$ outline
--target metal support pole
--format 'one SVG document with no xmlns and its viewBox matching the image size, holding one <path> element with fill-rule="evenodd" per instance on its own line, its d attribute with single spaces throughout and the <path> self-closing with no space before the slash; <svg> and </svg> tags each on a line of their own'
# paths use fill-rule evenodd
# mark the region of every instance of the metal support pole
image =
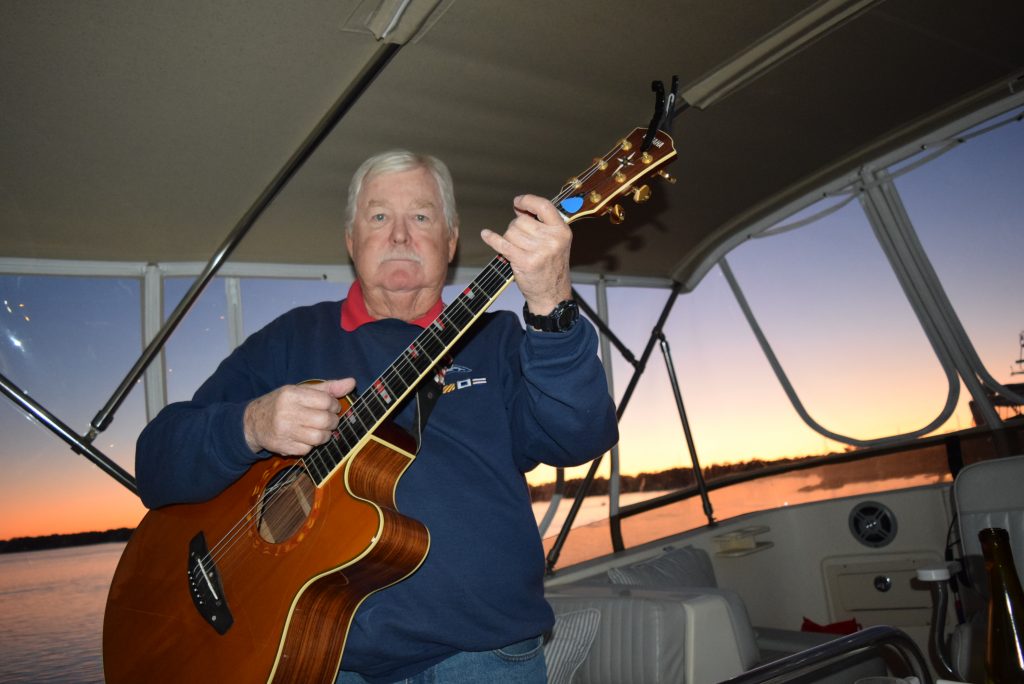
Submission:
<svg viewBox="0 0 1024 684">
<path fill-rule="evenodd" d="M 663 327 L 682 288 L 682 283 L 674 282 L 670 295 L 657 321 L 639 362 L 635 367 L 633 375 L 616 412 L 616 418 L 620 421 L 626 407 L 644 370 Z M 582 483 L 575 495 L 574 500 L 557 538 L 547 555 L 546 567 L 548 574 L 552 573 L 555 565 L 584 499 L 588 492 L 603 458 L 603 453 L 593 461 Z M 610 517 L 610 522 L 613 550 L 619 551 L 624 548 L 618 516 Z"/>
<path fill-rule="evenodd" d="M 663 332 L 659 331 L 659 338 L 668 374 L 690 455 L 693 470 L 697 486 L 702 502 L 703 510 L 710 526 L 715 524 L 712 505 L 709 498 L 708 489 L 702 473 L 684 406 L 668 342 Z"/>
<path fill-rule="evenodd" d="M 388 63 L 402 45 L 387 43 L 380 46 L 369 63 L 324 116 L 232 230 L 157 334 L 149 343 L 112 396 L 94 418 L 87 438 L 90 442 L 111 423 L 114 414 L 144 371 L 160 351 L 168 339 L 207 285 L 263 212 L 334 128 Z"/>
<path fill-rule="evenodd" d="M 125 470 L 39 404 L 30 398 L 25 392 L 0 373 L 0 390 L 24 411 L 68 444 L 72 450 L 84 456 L 135 494 L 138 495 L 135 479 Z"/>
</svg>

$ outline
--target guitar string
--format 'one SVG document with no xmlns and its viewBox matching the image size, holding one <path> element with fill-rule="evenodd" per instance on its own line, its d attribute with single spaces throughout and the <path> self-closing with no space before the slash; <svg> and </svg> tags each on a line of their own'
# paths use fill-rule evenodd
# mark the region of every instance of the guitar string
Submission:
<svg viewBox="0 0 1024 684">
<path fill-rule="evenodd" d="M 258 517 L 258 511 L 261 506 L 266 510 L 272 508 L 277 501 L 298 479 L 304 473 L 312 480 L 310 462 L 316 465 L 318 478 L 320 466 L 325 465 L 323 452 L 337 446 L 337 440 L 333 439 L 323 445 L 319 445 L 310 451 L 310 455 L 300 460 L 300 465 L 291 469 L 285 479 L 275 484 L 273 491 L 266 495 L 262 496 L 228 532 L 206 555 L 206 559 L 218 563 L 223 563 L 227 554 L 244 531 L 250 521 Z M 398 379 L 405 383 L 396 367 L 398 363 L 404 360 L 416 371 L 416 365 L 404 357 L 408 347 L 395 363 L 391 366 L 354 402 L 343 412 L 339 424 L 342 419 L 351 418 L 358 420 L 364 433 L 368 431 L 365 424 L 358 414 L 361 406 L 367 403 L 366 396 L 373 396 L 383 407 L 387 416 L 389 402 L 385 404 L 374 390 L 378 382 L 389 384 L 394 381 L 388 375 L 398 375 Z M 585 172 L 579 176 L 580 183 L 584 185 L 588 181 L 622 149 L 621 143 L 603 156 L 600 162 L 596 161 Z M 481 275 L 476 278 L 473 282 L 481 281 L 484 285 L 493 285 L 502 281 L 509 282 L 513 277 L 507 278 L 503 275 L 495 271 L 493 280 L 486 280 L 490 275 L 488 270 L 494 270 L 492 261 Z M 578 192 L 579 186 L 575 183 L 567 183 L 551 202 L 556 205 L 574 193 Z M 471 321 L 479 312 L 475 312 L 462 301 L 460 296 L 452 304 L 457 303 L 470 314 L 465 323 L 456 322 L 456 326 L 460 327 Z M 326 481 L 348 456 L 347 451 L 334 466 L 328 467 L 325 475 L 321 478 L 319 486 Z M 454 341 L 447 343 L 430 330 L 436 341 L 441 343 L 442 349 L 432 363 L 433 365 Z M 304 512 L 289 519 L 284 522 L 295 522 L 304 518 L 308 515 Z M 627 156 L 627 161 L 634 156 L 635 152 Z M 421 333 L 416 339 L 413 344 L 425 334 Z M 442 312 L 439 318 L 444 317 L 447 310 Z M 489 301 L 483 310 L 492 302 Z M 471 283 L 467 290 L 473 287 Z M 428 326 L 425 332 L 430 331 Z"/>
</svg>

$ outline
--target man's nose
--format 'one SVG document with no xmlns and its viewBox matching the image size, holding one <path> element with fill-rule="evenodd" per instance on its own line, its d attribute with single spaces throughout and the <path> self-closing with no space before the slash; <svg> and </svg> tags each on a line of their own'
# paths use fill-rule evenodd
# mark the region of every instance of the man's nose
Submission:
<svg viewBox="0 0 1024 684">
<path fill-rule="evenodd" d="M 403 217 L 397 220 L 393 223 L 390 237 L 393 243 L 404 243 L 408 241 L 410 233 L 407 218 Z"/>
</svg>

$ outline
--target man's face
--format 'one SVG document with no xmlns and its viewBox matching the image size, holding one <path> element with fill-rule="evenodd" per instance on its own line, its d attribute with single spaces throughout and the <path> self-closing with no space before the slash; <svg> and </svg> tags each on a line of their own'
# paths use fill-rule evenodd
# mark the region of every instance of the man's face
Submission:
<svg viewBox="0 0 1024 684">
<path fill-rule="evenodd" d="M 440 291 L 450 262 L 454 255 L 457 243 L 457 231 L 449 231 L 444 215 L 441 197 L 434 178 L 426 168 L 378 175 L 366 180 L 359 194 L 352 229 L 346 236 L 347 248 L 365 289 L 382 289 L 392 293 L 432 288 Z"/>
</svg>

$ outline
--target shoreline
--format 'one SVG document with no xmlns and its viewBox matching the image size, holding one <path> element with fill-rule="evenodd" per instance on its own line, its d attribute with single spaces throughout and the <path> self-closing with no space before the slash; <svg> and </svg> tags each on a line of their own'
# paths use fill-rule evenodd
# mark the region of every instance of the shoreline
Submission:
<svg viewBox="0 0 1024 684">
<path fill-rule="evenodd" d="M 127 542 L 135 528 L 118 528 L 104 531 L 96 531 L 62 534 L 57 534 L 29 537 L 19 537 L 0 541 L 0 554 L 34 551 L 73 547 L 112 542 Z"/>
</svg>

